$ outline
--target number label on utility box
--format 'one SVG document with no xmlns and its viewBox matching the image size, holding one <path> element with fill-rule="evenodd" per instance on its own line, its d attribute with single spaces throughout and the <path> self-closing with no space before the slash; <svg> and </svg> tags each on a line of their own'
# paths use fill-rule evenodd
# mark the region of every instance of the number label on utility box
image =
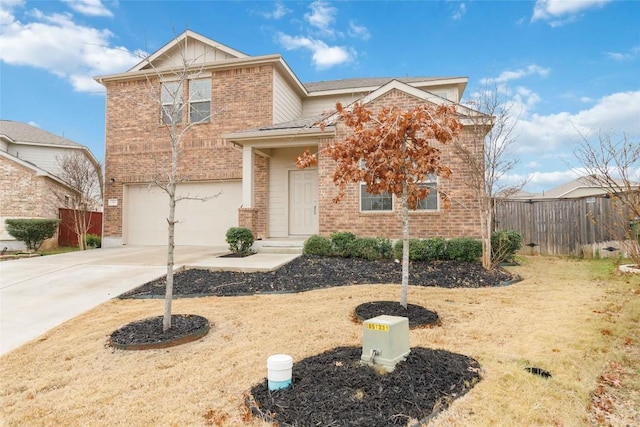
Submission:
<svg viewBox="0 0 640 427">
<path fill-rule="evenodd" d="M 389 325 L 371 323 L 367 323 L 366 326 L 367 329 L 372 330 L 387 332 L 389 331 Z"/>
</svg>

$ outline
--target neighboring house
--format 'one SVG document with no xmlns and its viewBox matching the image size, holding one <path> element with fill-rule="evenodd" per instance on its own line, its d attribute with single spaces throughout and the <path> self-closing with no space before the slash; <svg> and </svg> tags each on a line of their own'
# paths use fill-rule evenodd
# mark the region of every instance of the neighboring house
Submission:
<svg viewBox="0 0 640 427">
<path fill-rule="evenodd" d="M 0 120 L 0 248 L 21 249 L 25 246 L 6 233 L 4 221 L 9 218 L 59 218 L 59 208 L 64 207 L 53 193 L 57 192 L 61 195 L 72 190 L 58 177 L 60 173 L 58 159 L 69 153 L 79 152 L 86 156 L 98 167 L 100 166 L 88 148 L 65 138 L 50 133 L 25 123 L 6 120 Z"/>
<path fill-rule="evenodd" d="M 522 191 L 516 193 L 505 198 L 505 200 L 542 200 L 565 199 L 573 199 L 589 197 L 597 197 L 616 192 L 622 192 L 626 191 L 625 183 L 621 180 L 616 182 L 617 187 L 609 188 L 605 188 L 596 180 L 590 176 L 583 176 L 540 193 L 530 193 Z M 633 186 L 637 189 L 637 184 Z"/>
<path fill-rule="evenodd" d="M 228 227 L 241 226 L 251 228 L 258 239 L 274 239 L 349 231 L 361 236 L 401 238 L 400 204 L 394 197 L 368 195 L 364 186 L 352 185 L 341 203 L 332 203 L 337 191 L 332 181 L 333 161 L 321 155 L 316 169 L 297 170 L 294 159 L 307 148 L 315 152 L 331 141 L 345 137 L 345 125 L 331 122 L 322 130 L 317 123 L 324 113 L 332 111 L 339 100 L 344 106 L 359 100 L 373 108 L 396 105 L 408 108 L 424 102 L 458 104 L 467 83 L 464 77 L 364 78 L 302 84 L 280 55 L 249 56 L 191 31 L 186 31 L 127 72 L 95 78 L 106 87 L 105 205 L 103 245 L 159 245 L 167 243 L 168 196 L 160 189 L 150 184 L 158 174 L 170 167 L 168 133 L 162 124 L 161 97 L 150 97 L 150 86 L 158 93 L 176 83 L 171 68 L 183 63 L 181 53 L 192 61 L 197 77 L 188 81 L 185 88 L 183 124 L 211 113 L 211 118 L 192 127 L 183 140 L 179 174 L 185 181 L 179 187 L 180 194 L 200 197 L 217 196 L 206 201 L 182 200 L 177 208 L 176 245 L 202 245 L 223 244 Z M 481 233 L 477 203 L 464 172 L 464 164 L 454 156 L 451 146 L 442 146 L 445 161 L 454 170 L 450 179 L 427 183 L 451 194 L 453 201 L 450 209 L 444 211 L 438 192 L 434 191 L 411 216 L 410 226 L 413 237 L 441 236 L 446 238 L 461 236 L 479 237 Z M 474 150 L 482 157 L 483 140 L 474 139 L 467 128 L 459 139 L 466 144 L 475 144 Z M 205 91 L 205 96 L 192 97 L 195 88 Z M 460 107 L 465 115 L 479 113 Z"/>
</svg>

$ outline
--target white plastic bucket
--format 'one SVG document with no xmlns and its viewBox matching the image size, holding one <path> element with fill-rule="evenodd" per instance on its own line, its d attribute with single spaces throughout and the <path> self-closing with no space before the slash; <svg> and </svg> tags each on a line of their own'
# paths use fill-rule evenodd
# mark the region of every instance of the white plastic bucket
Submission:
<svg viewBox="0 0 640 427">
<path fill-rule="evenodd" d="M 292 373 L 293 359 L 290 355 L 283 354 L 270 355 L 267 360 L 268 380 L 268 386 L 269 390 L 275 390 L 287 388 L 291 385 L 292 379 Z"/>
</svg>

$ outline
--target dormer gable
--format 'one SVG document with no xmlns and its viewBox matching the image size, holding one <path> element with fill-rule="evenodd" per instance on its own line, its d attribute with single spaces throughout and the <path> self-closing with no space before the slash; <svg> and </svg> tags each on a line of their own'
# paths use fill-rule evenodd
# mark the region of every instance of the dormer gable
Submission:
<svg viewBox="0 0 640 427">
<path fill-rule="evenodd" d="M 196 65 L 232 59 L 237 59 L 250 57 L 248 55 L 201 35 L 190 30 L 186 30 L 147 58 L 146 58 L 129 70 L 128 72 L 149 70 L 150 69 L 159 69 L 165 67 L 171 67 L 183 62 L 182 54 L 185 54 L 185 60 L 192 65 Z"/>
</svg>

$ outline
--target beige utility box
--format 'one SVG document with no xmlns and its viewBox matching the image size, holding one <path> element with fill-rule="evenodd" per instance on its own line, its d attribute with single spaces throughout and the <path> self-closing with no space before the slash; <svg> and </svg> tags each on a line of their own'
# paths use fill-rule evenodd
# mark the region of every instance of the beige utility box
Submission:
<svg viewBox="0 0 640 427">
<path fill-rule="evenodd" d="M 406 359 L 406 356 L 410 353 L 409 342 L 409 329 L 408 318 L 396 316 L 382 315 L 363 322 L 363 347 L 361 359 L 361 363 L 372 366 L 377 365 L 390 372 L 394 370 L 396 364 Z"/>
</svg>

